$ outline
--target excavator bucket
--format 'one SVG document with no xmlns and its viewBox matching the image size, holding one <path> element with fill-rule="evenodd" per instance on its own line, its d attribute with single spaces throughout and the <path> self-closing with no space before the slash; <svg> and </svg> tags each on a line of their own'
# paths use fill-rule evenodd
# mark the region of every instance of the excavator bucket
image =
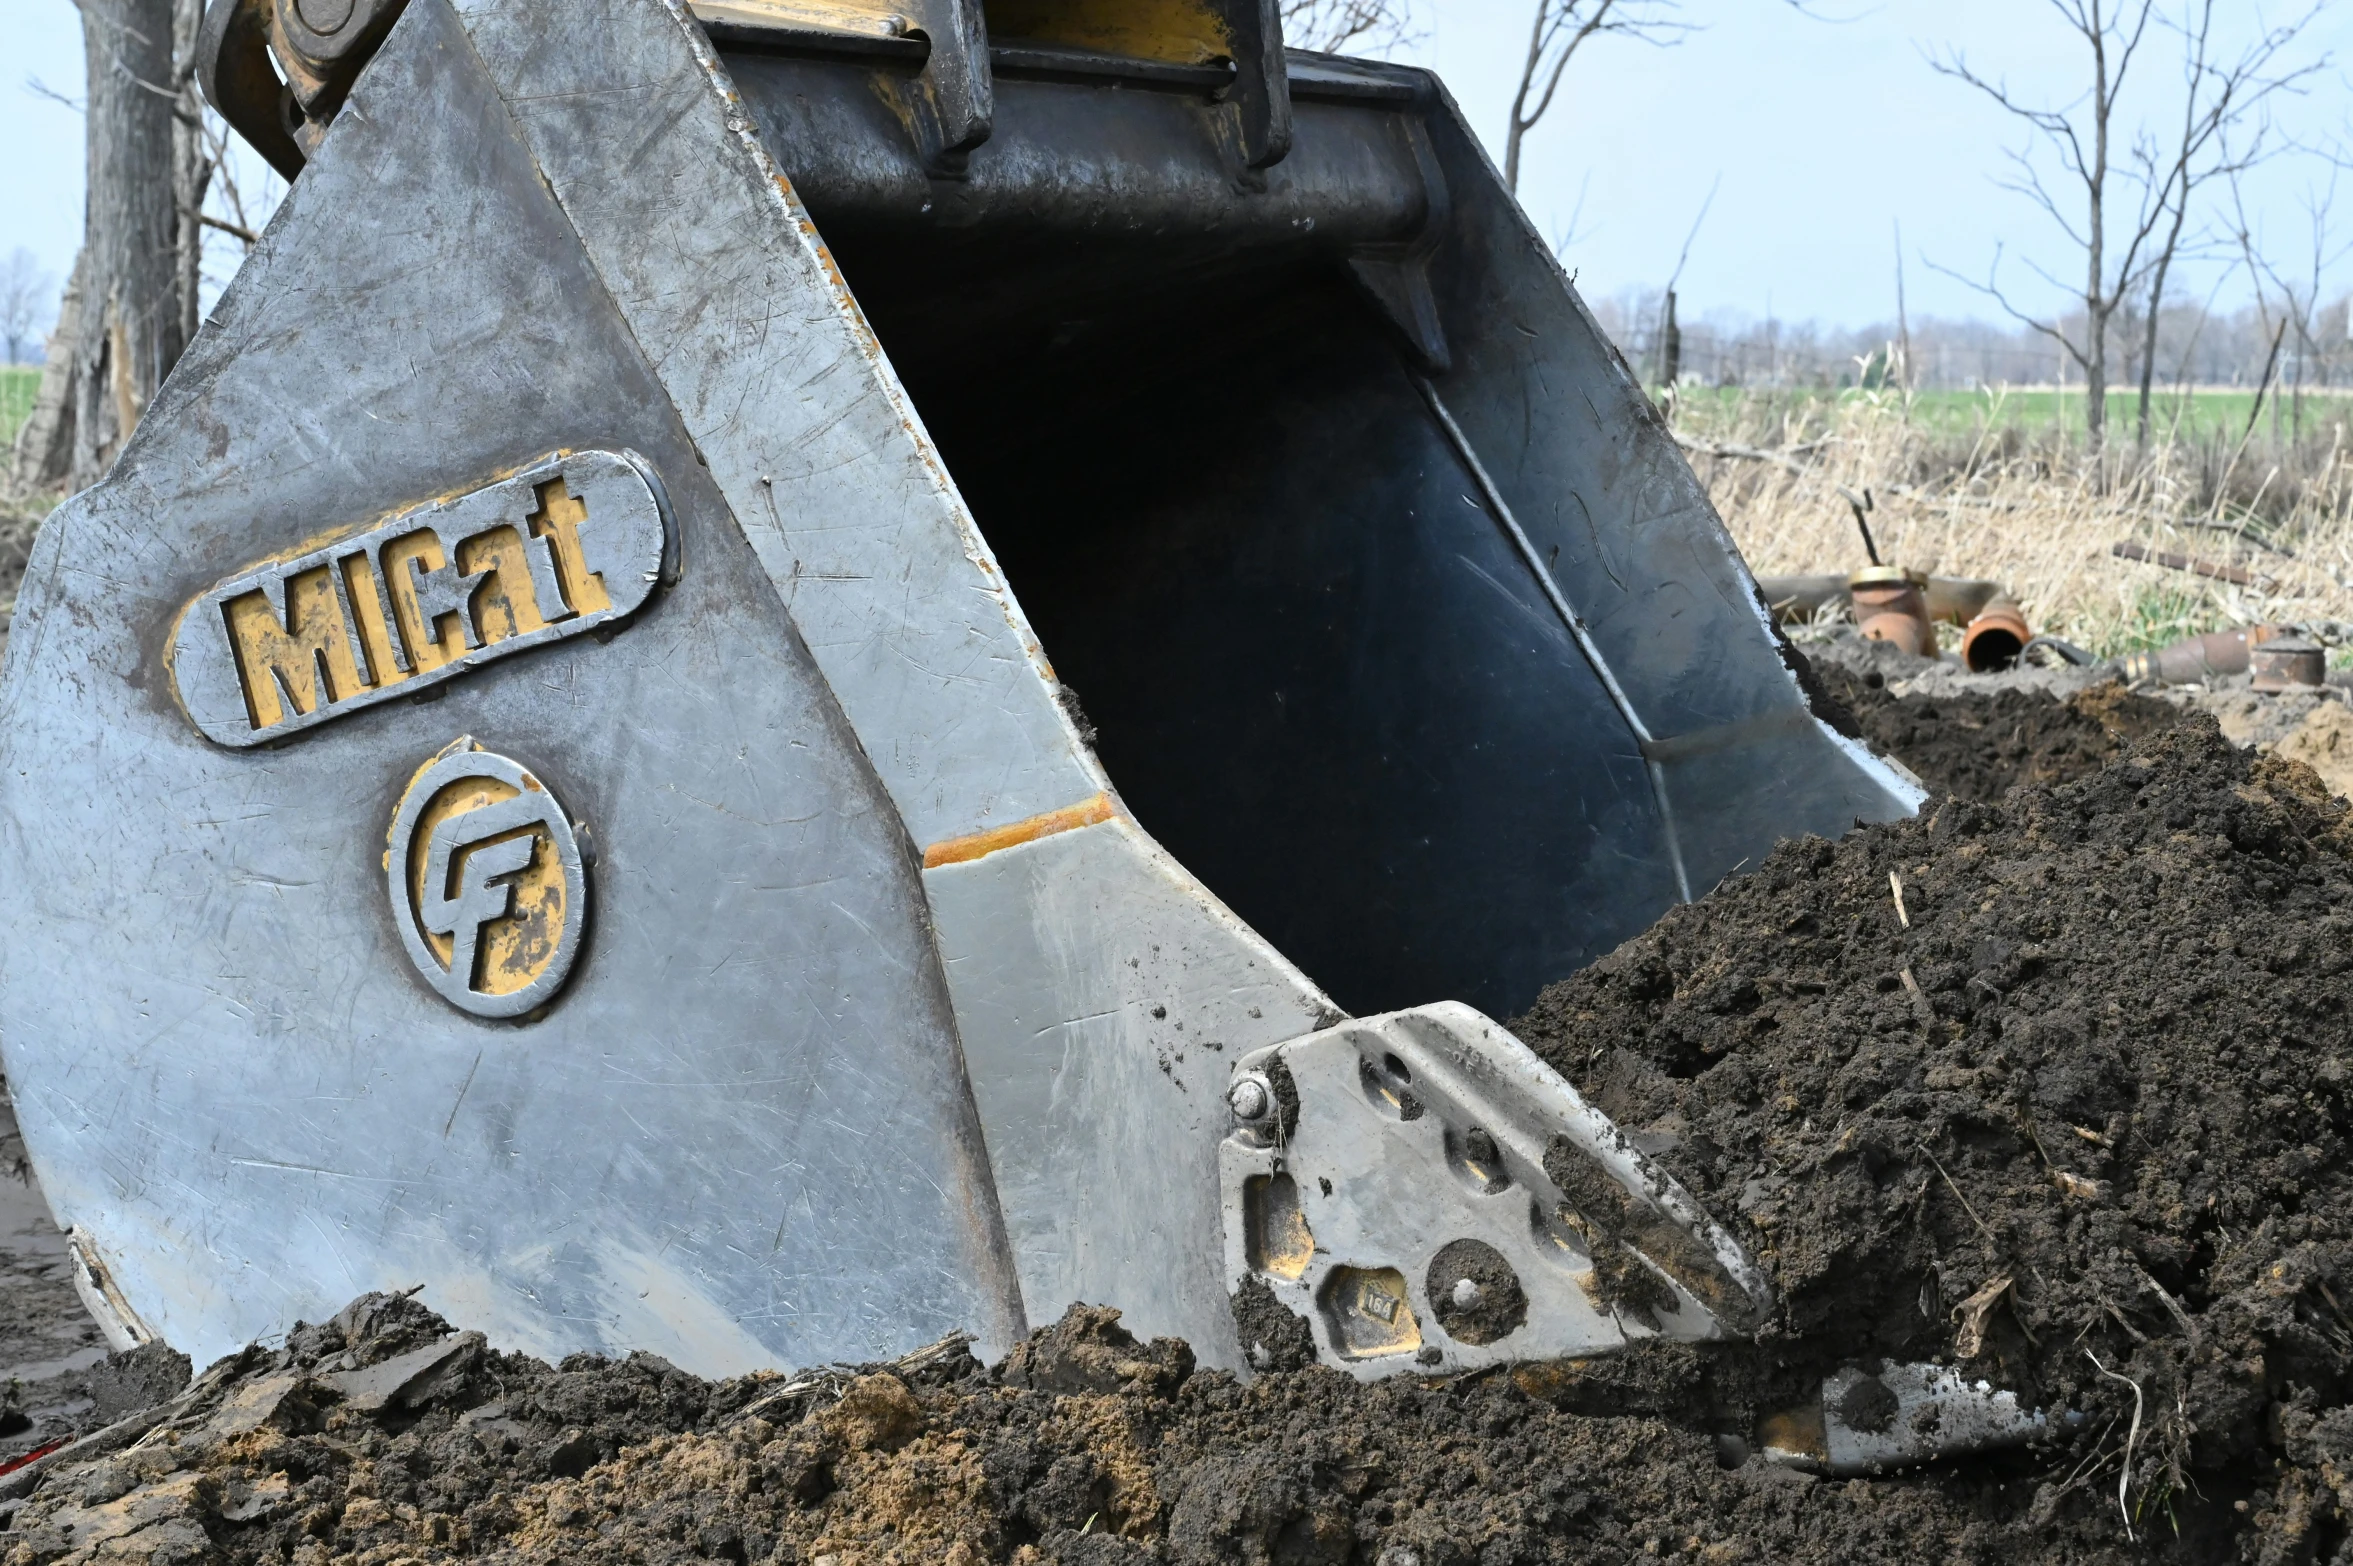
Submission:
<svg viewBox="0 0 2353 1566">
<path fill-rule="evenodd" d="M 1771 1302 L 1755 1262 L 1608 1121 L 1493 1020 L 1790 837 L 1909 812 L 1917 789 L 1816 719 L 1752 581 L 1670 438 L 1431 76 L 1284 49 L 1271 0 L 216 0 L 204 36 L 207 91 L 292 187 L 108 478 L 55 513 L 33 552 L 0 689 L 0 1044 L 29 1150 L 109 1332 L 210 1356 L 372 1288 L 409 1286 L 515 1349 L 656 1351 L 697 1372 L 890 1356 L 960 1328 L 995 1349 L 1084 1299 L 1239 1369 L 1299 1347 L 1367 1376 L 1749 1331 Z"/>
</svg>

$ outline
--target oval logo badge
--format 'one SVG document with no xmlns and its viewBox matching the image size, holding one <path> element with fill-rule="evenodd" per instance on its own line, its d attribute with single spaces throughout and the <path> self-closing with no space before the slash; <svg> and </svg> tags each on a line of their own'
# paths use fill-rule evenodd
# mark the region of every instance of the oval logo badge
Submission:
<svg viewBox="0 0 2353 1566">
<path fill-rule="evenodd" d="M 409 956 L 426 982 L 450 1004 L 486 1019 L 519 1017 L 546 1005 L 562 987 L 574 961 L 585 920 L 587 889 L 577 838 L 569 816 L 545 786 L 520 764 L 460 739 L 418 771 L 401 799 L 389 835 L 385 864 L 393 912 Z"/>
<path fill-rule="evenodd" d="M 606 637 L 622 627 L 678 569 L 678 533 L 652 466 L 632 451 L 556 452 L 508 478 L 256 564 L 191 600 L 176 623 L 165 665 L 181 707 L 200 731 L 222 746 L 243 747 L 290 738 L 344 715 L 420 691 L 536 646 L 593 632 Z"/>
</svg>

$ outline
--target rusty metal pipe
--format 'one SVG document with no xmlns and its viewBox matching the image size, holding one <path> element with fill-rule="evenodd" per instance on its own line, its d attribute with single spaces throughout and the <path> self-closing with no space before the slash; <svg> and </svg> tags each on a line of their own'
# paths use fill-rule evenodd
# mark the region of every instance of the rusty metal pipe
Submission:
<svg viewBox="0 0 2353 1566">
<path fill-rule="evenodd" d="M 2166 684 L 2193 684 L 2249 671 L 2252 649 L 2283 634 L 2279 626 L 2258 625 L 2227 631 L 2211 632 L 2187 638 L 2159 649 L 2132 654 L 2117 660 L 2118 672 L 2130 683 L 2149 681 Z"/>
</svg>

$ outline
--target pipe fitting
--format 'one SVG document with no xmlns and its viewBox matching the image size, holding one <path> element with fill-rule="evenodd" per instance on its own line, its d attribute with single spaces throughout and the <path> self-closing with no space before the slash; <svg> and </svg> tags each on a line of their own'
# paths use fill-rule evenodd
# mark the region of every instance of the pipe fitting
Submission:
<svg viewBox="0 0 2353 1566">
<path fill-rule="evenodd" d="M 2281 635 L 2254 647 L 2250 656 L 2253 689 L 2258 692 L 2277 693 L 2293 689 L 2318 687 L 2325 684 L 2327 673 L 2325 648 L 2300 636 Z"/>
<path fill-rule="evenodd" d="M 1927 579 L 1920 573 L 1889 566 L 1874 566 L 1855 572 L 1847 582 L 1859 631 L 1865 639 L 1886 642 L 1914 656 L 1933 658 L 1937 655 L 1937 636 L 1927 612 L 1924 590 Z"/>
</svg>

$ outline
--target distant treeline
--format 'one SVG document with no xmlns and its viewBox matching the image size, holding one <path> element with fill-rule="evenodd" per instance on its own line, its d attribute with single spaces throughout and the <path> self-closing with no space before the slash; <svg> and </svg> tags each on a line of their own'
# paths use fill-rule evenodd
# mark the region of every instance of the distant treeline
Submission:
<svg viewBox="0 0 2353 1566">
<path fill-rule="evenodd" d="M 2348 342 L 2348 299 L 2342 298 L 2298 318 L 2250 305 L 2228 312 L 2188 305 L 2161 311 L 2153 389 L 2162 392 L 2180 385 L 2256 387 L 2272 361 L 2273 386 L 2284 391 L 2353 386 L 2353 342 Z M 1755 317 L 1726 309 L 1693 315 L 1686 300 L 1680 310 L 1680 380 L 1714 386 L 1821 387 L 1886 384 L 1897 376 L 1889 353 L 1907 336 L 1893 319 L 1851 329 Z M 1918 390 L 2013 386 L 2081 385 L 2081 372 L 2049 337 L 2032 329 L 1979 321 L 1917 317 L 1909 321 L 1908 381 Z M 1662 375 L 1663 292 L 1640 288 L 1588 303 L 1642 377 L 1654 384 Z M 2112 392 L 2138 389 L 2146 317 L 2125 313 L 2111 329 Z M 2065 325 L 2081 341 L 2081 315 Z"/>
</svg>

